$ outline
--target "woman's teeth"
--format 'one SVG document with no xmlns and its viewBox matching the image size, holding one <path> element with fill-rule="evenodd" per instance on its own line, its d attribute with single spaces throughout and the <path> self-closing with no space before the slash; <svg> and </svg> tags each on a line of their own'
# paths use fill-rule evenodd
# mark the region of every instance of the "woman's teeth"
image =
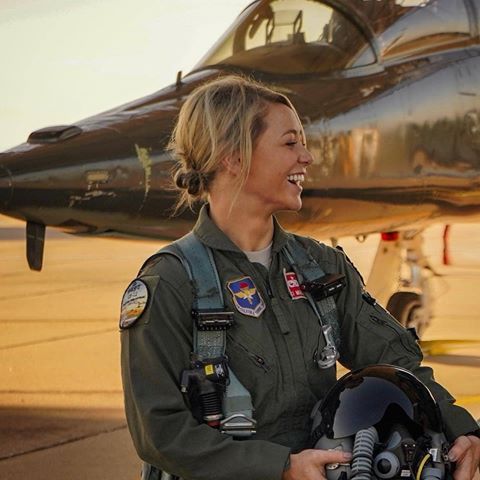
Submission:
<svg viewBox="0 0 480 480">
<path fill-rule="evenodd" d="M 287 180 L 292 183 L 299 184 L 303 182 L 304 182 L 304 174 L 292 174 L 294 175 L 289 175 L 287 176 Z"/>
</svg>

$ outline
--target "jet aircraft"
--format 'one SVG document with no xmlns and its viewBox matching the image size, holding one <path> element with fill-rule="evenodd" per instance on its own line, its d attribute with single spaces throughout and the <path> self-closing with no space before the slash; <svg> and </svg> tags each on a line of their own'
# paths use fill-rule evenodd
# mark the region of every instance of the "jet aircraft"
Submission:
<svg viewBox="0 0 480 480">
<path fill-rule="evenodd" d="M 27 257 L 32 270 L 41 270 L 46 225 L 74 234 L 133 236 L 174 239 L 189 231 L 196 214 L 188 211 L 172 219 L 171 214 L 175 196 L 168 183 L 175 160 L 165 148 L 178 112 L 185 99 L 195 87 L 217 76 L 236 73 L 253 77 L 287 94 L 297 109 L 305 127 L 308 144 L 315 158 L 304 186 L 302 212 L 281 214 L 281 222 L 292 230 L 321 238 L 383 234 L 366 287 L 404 324 L 422 331 L 429 323 L 428 266 L 422 252 L 422 231 L 434 222 L 450 223 L 468 218 L 475 221 L 480 213 L 480 63 L 479 26 L 480 0 L 256 0 L 243 11 L 225 33 L 186 76 L 179 72 L 175 83 L 151 95 L 69 125 L 52 126 L 32 132 L 26 143 L 0 154 L 0 213 L 26 221 Z"/>
</svg>

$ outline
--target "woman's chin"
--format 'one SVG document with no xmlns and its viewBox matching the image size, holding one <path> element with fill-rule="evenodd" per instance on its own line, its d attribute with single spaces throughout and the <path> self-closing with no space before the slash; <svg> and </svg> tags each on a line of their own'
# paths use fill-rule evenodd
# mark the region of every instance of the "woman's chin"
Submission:
<svg viewBox="0 0 480 480">
<path fill-rule="evenodd" d="M 283 208 L 278 208 L 277 212 L 283 211 L 284 212 L 296 212 L 300 211 L 302 207 L 302 202 L 300 198 L 298 201 L 294 202 L 289 202 L 289 204 L 288 205 L 284 205 Z"/>
<path fill-rule="evenodd" d="M 302 207 L 302 200 L 300 196 L 298 196 L 292 204 L 291 211 L 298 212 Z"/>
</svg>

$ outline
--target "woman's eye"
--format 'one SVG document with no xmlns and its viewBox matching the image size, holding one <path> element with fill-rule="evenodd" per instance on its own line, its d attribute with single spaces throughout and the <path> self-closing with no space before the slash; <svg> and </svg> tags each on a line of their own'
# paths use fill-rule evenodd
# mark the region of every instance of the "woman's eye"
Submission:
<svg viewBox="0 0 480 480">
<path fill-rule="evenodd" d="M 295 141 L 291 142 L 287 142 L 286 145 L 291 146 L 293 146 L 297 144 L 297 142 Z"/>
</svg>

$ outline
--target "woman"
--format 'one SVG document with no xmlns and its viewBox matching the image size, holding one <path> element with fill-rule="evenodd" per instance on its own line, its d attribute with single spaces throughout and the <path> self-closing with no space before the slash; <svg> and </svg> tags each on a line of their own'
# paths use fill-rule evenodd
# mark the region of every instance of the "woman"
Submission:
<svg viewBox="0 0 480 480">
<path fill-rule="evenodd" d="M 184 266 L 175 256 L 163 254 L 151 257 L 127 292 L 122 303 L 122 370 L 128 424 L 139 456 L 150 466 L 145 472 L 145 478 L 154 478 L 156 468 L 184 478 L 201 479 L 315 480 L 325 478 L 324 464 L 349 461 L 349 453 L 309 449 L 310 410 L 335 382 L 335 363 L 325 350 L 332 339 L 322 327 L 311 305 L 298 287 L 297 269 L 293 271 L 291 250 L 305 253 L 324 273 L 345 275 L 346 286 L 335 297 L 334 307 L 338 314 L 339 360 L 350 370 L 373 363 L 392 363 L 413 371 L 434 393 L 447 421 L 447 435 L 456 442 L 450 453 L 458 462 L 456 480 L 466 480 L 472 477 L 480 455 L 480 439 L 465 434 L 476 431 L 477 425 L 467 412 L 455 406 L 448 392 L 434 382 L 431 369 L 420 366 L 421 353 L 413 337 L 393 320 L 363 289 L 362 281 L 343 253 L 312 240 L 287 233 L 276 222 L 274 214 L 282 210 L 298 211 L 301 207 L 302 184 L 312 157 L 306 147 L 305 136 L 296 111 L 286 97 L 254 82 L 239 77 L 225 77 L 204 85 L 191 94 L 182 109 L 170 144 L 180 164 L 174 180 L 180 191 L 179 208 L 197 201 L 205 201 L 193 232 L 198 240 L 212 252 L 226 308 L 234 313 L 235 324 L 228 329 L 226 347 L 228 366 L 251 395 L 257 427 L 254 437 L 240 441 L 196 420 L 188 407 L 180 390 L 182 372 L 192 372 L 191 354 L 193 347 L 192 306 L 196 300 L 196 291 Z M 132 298 L 137 306 L 132 314 Z"/>
</svg>

